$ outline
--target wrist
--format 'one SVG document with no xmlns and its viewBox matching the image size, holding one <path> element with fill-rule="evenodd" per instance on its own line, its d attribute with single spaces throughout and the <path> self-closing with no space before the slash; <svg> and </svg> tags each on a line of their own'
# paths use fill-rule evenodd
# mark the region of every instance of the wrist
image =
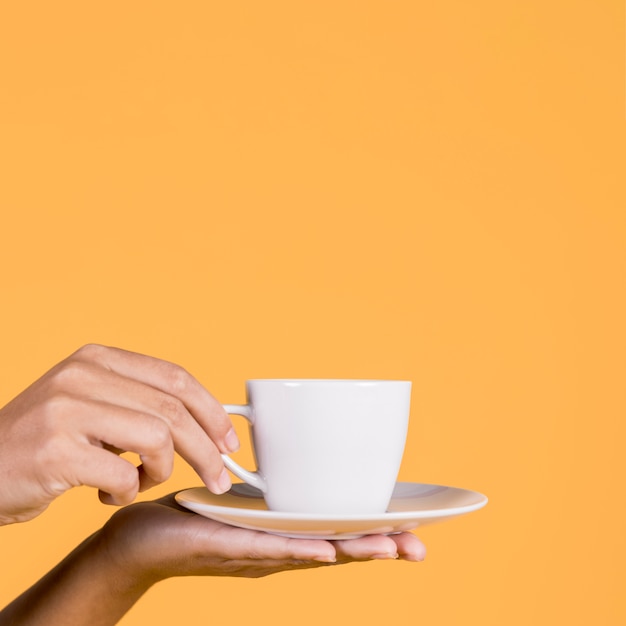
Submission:
<svg viewBox="0 0 626 626">
<path fill-rule="evenodd" d="M 64 626 L 69 623 L 78 626 L 113 626 L 149 588 L 155 582 L 144 576 L 137 576 L 134 570 L 125 568 L 123 563 L 109 547 L 102 531 L 98 531 L 85 540 L 52 570 L 0 612 L 0 624 L 28 624 L 34 626 Z"/>
<path fill-rule="evenodd" d="M 121 509 L 106 525 L 91 537 L 94 543 L 93 550 L 98 553 L 98 558 L 112 583 L 112 590 L 118 593 L 134 593 L 139 596 L 147 591 L 152 585 L 168 577 L 150 562 L 149 557 L 142 548 L 141 539 L 133 532 L 129 533 L 124 524 L 117 524 L 118 514 L 123 511 Z"/>
</svg>

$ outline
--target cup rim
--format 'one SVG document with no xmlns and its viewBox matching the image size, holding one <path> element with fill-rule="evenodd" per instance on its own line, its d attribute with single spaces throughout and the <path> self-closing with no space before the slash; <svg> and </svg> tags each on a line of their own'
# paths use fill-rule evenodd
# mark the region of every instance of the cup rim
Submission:
<svg viewBox="0 0 626 626">
<path fill-rule="evenodd" d="M 264 383 L 287 384 L 295 385 L 298 384 L 357 384 L 368 385 L 391 384 L 411 384 L 412 381 L 400 379 L 360 379 L 340 378 L 336 379 L 312 378 L 255 378 L 246 380 L 247 383 Z"/>
</svg>

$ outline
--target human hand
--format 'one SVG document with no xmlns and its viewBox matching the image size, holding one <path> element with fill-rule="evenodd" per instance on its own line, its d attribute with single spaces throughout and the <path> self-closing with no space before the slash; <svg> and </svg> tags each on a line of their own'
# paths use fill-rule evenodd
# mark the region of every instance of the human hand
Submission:
<svg viewBox="0 0 626 626">
<path fill-rule="evenodd" d="M 104 346 L 87 345 L 54 367 L 0 411 L 0 524 L 29 520 L 42 512 L 53 499 L 72 487 L 86 485 L 98 488 L 102 502 L 121 505 L 131 503 L 138 493 L 166 480 L 172 471 L 174 450 L 187 460 L 207 486 L 217 494 L 230 488 L 230 480 L 219 453 L 234 452 L 239 445 L 229 417 L 221 406 L 201 384 L 181 367 L 155 358 Z M 136 452 L 142 463 L 138 468 L 118 455 L 124 451 Z"/>
<path fill-rule="evenodd" d="M 170 577 L 193 575 L 259 577 L 283 571 L 378 559 L 402 559 L 410 561 L 422 561 L 425 555 L 425 547 L 417 537 L 409 532 L 392 535 L 369 535 L 357 539 L 330 541 L 318 539 L 295 539 L 229 526 L 188 511 L 175 502 L 174 493 L 155 501 L 134 504 L 118 511 L 100 531 L 104 551 L 113 565 L 111 570 L 128 577 L 129 584 L 147 587 L 156 582 Z"/>
<path fill-rule="evenodd" d="M 370 560 L 399 558 L 416 562 L 424 558 L 425 548 L 417 537 L 407 532 L 390 536 L 372 535 L 356 539 L 336 541 L 293 539 L 228 526 L 201 516 L 180 507 L 171 494 L 159 500 L 132 504 L 116 512 L 105 526 L 88 538 L 52 570 L 0 612 L 0 625 L 28 624 L 32 626 L 113 626 L 152 585 L 159 581 L 176 576 L 216 576 L 259 577 L 279 572 Z"/>
</svg>

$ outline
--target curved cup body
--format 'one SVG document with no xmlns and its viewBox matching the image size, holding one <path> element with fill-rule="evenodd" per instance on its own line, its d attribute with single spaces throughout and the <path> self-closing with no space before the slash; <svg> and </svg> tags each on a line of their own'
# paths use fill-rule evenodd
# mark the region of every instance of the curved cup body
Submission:
<svg viewBox="0 0 626 626">
<path fill-rule="evenodd" d="M 411 383 L 407 381 L 273 379 L 247 381 L 248 405 L 224 405 L 229 413 L 243 415 L 249 422 L 258 469 L 254 472 L 246 470 L 224 454 L 224 463 L 238 478 L 262 490 L 267 504 L 271 510 L 312 514 L 359 515 L 384 512 L 392 495 L 403 454 L 409 418 Z"/>
</svg>

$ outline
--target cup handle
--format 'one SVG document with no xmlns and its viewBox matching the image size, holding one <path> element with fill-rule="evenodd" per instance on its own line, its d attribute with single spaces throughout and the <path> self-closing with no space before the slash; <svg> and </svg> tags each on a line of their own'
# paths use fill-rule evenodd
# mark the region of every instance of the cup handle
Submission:
<svg viewBox="0 0 626 626">
<path fill-rule="evenodd" d="M 267 492 L 267 484 L 265 478 L 257 471 L 252 472 L 243 468 L 226 454 L 221 454 L 222 458 L 225 465 L 232 473 L 245 482 L 265 493 Z M 242 416 L 251 424 L 253 423 L 251 409 L 249 405 L 225 405 L 223 406 L 227 413 Z"/>
</svg>

